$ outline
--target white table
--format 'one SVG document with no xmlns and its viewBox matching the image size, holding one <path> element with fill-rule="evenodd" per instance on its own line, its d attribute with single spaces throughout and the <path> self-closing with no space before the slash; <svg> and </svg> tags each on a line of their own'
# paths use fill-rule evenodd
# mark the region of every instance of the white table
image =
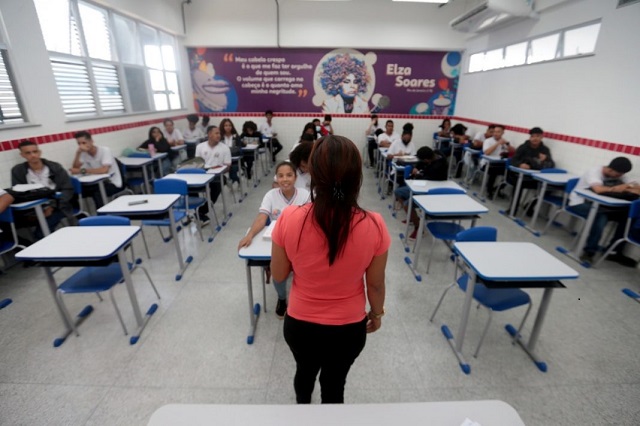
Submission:
<svg viewBox="0 0 640 426">
<path fill-rule="evenodd" d="M 613 208 L 620 207 L 620 208 L 629 206 L 631 201 L 600 195 L 588 189 L 576 189 L 575 192 L 592 203 L 591 204 L 589 212 L 575 247 L 574 246 L 575 253 L 573 253 L 569 250 L 560 246 L 555 249 L 573 259 L 585 267 L 589 267 L 592 265 L 588 262 L 582 262 L 580 259 L 580 255 L 585 245 L 593 224 L 600 205 Z"/>
<path fill-rule="evenodd" d="M 529 226 L 524 225 L 524 227 L 535 235 L 540 237 L 540 232 L 535 229 L 537 220 L 542 203 L 548 187 L 550 185 L 556 189 L 564 189 L 568 181 L 578 176 L 567 173 L 540 173 L 532 176 L 534 180 L 540 181 L 540 185 L 537 203 Z"/>
<path fill-rule="evenodd" d="M 483 202 L 486 202 L 485 196 L 487 181 L 489 172 L 489 168 L 498 164 L 506 164 L 506 160 L 501 158 L 501 159 L 492 158 L 485 155 L 481 155 L 481 165 L 483 159 L 487 162 L 484 167 L 483 179 L 481 185 L 481 189 L 480 193 L 474 193 L 472 194 Z"/>
<path fill-rule="evenodd" d="M 526 169 L 522 168 L 513 166 L 509 166 L 508 170 L 518 174 L 516 185 L 514 190 L 511 202 L 510 210 L 508 216 L 511 219 L 515 221 L 517 212 L 516 201 L 519 200 L 523 180 L 525 176 L 532 176 L 540 173 L 540 170 Z"/>
<path fill-rule="evenodd" d="M 153 303 L 143 319 L 137 299 L 124 249 L 140 231 L 140 226 L 83 226 L 81 227 L 66 227 L 59 230 L 17 253 L 15 257 L 19 260 L 39 262 L 45 269 L 48 285 L 66 329 L 62 336 L 54 340 L 54 346 L 60 346 L 71 333 L 72 328 L 57 301 L 56 294 L 58 288 L 51 268 L 57 266 L 85 266 L 104 265 L 104 262 L 116 256 L 120 265 L 138 328 L 136 333 L 131 338 L 131 344 L 135 343 L 144 329 L 150 317 L 157 310 L 157 305 Z M 80 325 L 93 309 L 89 304 L 77 315 L 76 326 Z"/>
<path fill-rule="evenodd" d="M 400 238 L 403 242 L 405 246 L 405 251 L 408 251 L 407 242 L 411 220 L 411 214 L 413 207 L 413 195 L 419 195 L 428 194 L 430 190 L 437 188 L 443 188 L 458 189 L 466 193 L 465 189 L 455 182 L 451 180 L 443 181 L 421 180 L 404 180 L 410 190 L 410 194 L 408 202 L 406 226 L 404 235 L 400 234 Z"/>
<path fill-rule="evenodd" d="M 216 178 L 216 174 L 198 173 L 174 173 L 165 176 L 164 178 L 181 180 L 186 182 L 188 189 L 196 191 L 203 192 L 205 193 L 209 211 L 212 213 L 216 222 L 216 227 L 212 229 L 211 235 L 209 237 L 208 241 L 212 242 L 214 238 L 214 233 L 220 231 L 221 227 L 216 214 L 210 192 L 209 183 Z M 225 211 L 225 220 L 223 220 L 222 225 L 226 225 L 226 209 Z"/>
<path fill-rule="evenodd" d="M 250 332 L 247 338 L 247 344 L 253 344 L 261 308 L 259 303 L 254 304 L 251 267 L 257 267 L 262 268 L 270 266 L 272 242 L 270 238 L 264 238 L 263 236 L 267 228 L 266 227 L 253 237 L 250 246 L 241 248 L 238 252 L 238 256 L 246 261 L 246 274 L 248 294 L 250 325 Z M 263 308 L 265 313 L 267 312 L 266 305 L 266 294 L 264 273 L 261 273 L 263 294 Z"/>
<path fill-rule="evenodd" d="M 544 322 L 554 287 L 562 287 L 558 284 L 558 280 L 579 278 L 578 272 L 568 266 L 535 244 L 526 242 L 455 242 L 454 249 L 470 268 L 460 325 L 455 339 L 446 325 L 442 325 L 442 331 L 455 353 L 462 369 L 466 374 L 470 374 L 470 365 L 466 363 L 462 354 L 462 347 L 472 302 L 474 289 L 477 277 L 496 285 L 504 284 L 504 287 L 540 287 L 545 288 L 528 344 L 524 344 L 522 336 L 517 335 L 515 327 L 508 325 L 507 330 L 531 358 L 539 369 L 544 372 L 548 370 L 546 364 L 538 359 L 534 352 L 536 343 Z"/>
<path fill-rule="evenodd" d="M 102 200 L 104 205 L 109 202 L 104 185 L 104 181 L 108 180 L 112 176 L 109 174 L 91 174 L 87 175 L 72 175 L 77 178 L 83 186 L 98 185 Z"/>
<path fill-rule="evenodd" d="M 168 216 L 170 222 L 169 231 L 174 243 L 178 259 L 179 271 L 176 277 L 177 281 L 181 280 L 183 273 L 192 261 L 194 257 L 190 256 L 183 260 L 181 249 L 176 233 L 173 206 L 180 199 L 180 195 L 176 194 L 143 194 L 139 195 L 127 195 L 119 197 L 97 210 L 100 215 L 112 215 L 128 217 L 133 220 L 158 219 L 158 217 L 164 217 Z M 147 201 L 142 204 L 129 204 L 141 201 Z"/>
<path fill-rule="evenodd" d="M 420 221 L 417 234 L 413 262 L 409 257 L 405 257 L 405 261 L 409 266 L 414 274 L 416 280 L 421 281 L 421 276 L 417 271 L 423 231 L 425 226 L 426 216 L 442 219 L 457 220 L 471 220 L 471 227 L 475 226 L 477 215 L 488 213 L 488 208 L 474 200 L 474 199 L 465 194 L 427 195 L 417 195 L 413 197 L 415 203 L 419 208 L 419 215 Z"/>
<path fill-rule="evenodd" d="M 467 401 L 373 404 L 324 404 L 302 405 L 225 405 L 203 404 L 171 404 L 163 406 L 154 412 L 149 421 L 148 426 L 164 426 L 186 424 L 193 426 L 216 425 L 234 426 L 256 424 L 263 426 L 304 426 L 365 425 L 370 426 L 415 425 L 461 426 L 468 419 L 483 426 L 524 426 L 523 421 L 513 407 L 503 401 L 493 400 Z"/>
<path fill-rule="evenodd" d="M 148 194 L 152 193 L 150 182 L 149 174 L 147 168 L 150 165 L 155 161 L 157 161 L 159 168 L 160 174 L 163 175 L 162 159 L 168 155 L 167 153 L 156 153 L 156 155 L 152 157 L 118 157 L 118 159 L 125 167 L 125 169 L 141 169 L 143 174 L 143 178 L 145 183 L 145 187 Z M 152 171 L 152 177 L 153 175 L 153 169 Z"/>
<path fill-rule="evenodd" d="M 22 211 L 32 209 L 34 209 L 40 228 L 42 232 L 45 237 L 51 234 L 46 218 L 44 214 L 43 206 L 51 201 L 50 199 L 46 198 L 20 203 L 11 204 L 12 210 L 17 211 Z"/>
</svg>

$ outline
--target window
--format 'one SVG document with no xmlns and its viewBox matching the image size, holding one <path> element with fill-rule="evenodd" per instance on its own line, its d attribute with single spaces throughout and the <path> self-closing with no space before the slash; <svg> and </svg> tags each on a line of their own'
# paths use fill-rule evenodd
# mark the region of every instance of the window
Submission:
<svg viewBox="0 0 640 426">
<path fill-rule="evenodd" d="M 36 7 L 63 108 L 67 117 L 100 116 L 133 112 L 157 111 L 182 108 L 178 81 L 178 69 L 175 59 L 175 41 L 172 36 L 129 18 L 121 16 L 108 9 L 78 0 L 35 0 Z"/>
<path fill-rule="evenodd" d="M 488 51 L 475 53 L 469 56 L 468 73 L 493 70 L 508 67 L 519 66 L 562 59 L 594 54 L 601 23 L 596 21 L 577 26 L 566 28 L 557 32 L 536 37 L 531 39 Z"/>
<path fill-rule="evenodd" d="M 2 21 L 0 18 L 0 128 L 4 125 L 24 123 L 26 121 L 22 111 L 24 111 L 19 101 L 19 99 L 13 78 L 13 74 L 10 65 L 8 47 L 4 41 L 4 29 L 2 26 Z"/>
</svg>

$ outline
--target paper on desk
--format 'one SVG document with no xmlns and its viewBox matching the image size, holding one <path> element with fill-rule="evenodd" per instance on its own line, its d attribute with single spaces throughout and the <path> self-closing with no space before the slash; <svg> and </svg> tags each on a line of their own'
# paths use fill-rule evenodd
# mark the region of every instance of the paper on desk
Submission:
<svg viewBox="0 0 640 426">
<path fill-rule="evenodd" d="M 207 173 L 212 174 L 218 174 L 222 172 L 227 167 L 225 166 L 216 166 L 218 167 L 214 167 L 207 170 Z"/>
<path fill-rule="evenodd" d="M 473 421 L 468 418 L 465 418 L 465 419 L 461 425 L 462 426 L 481 426 L 481 424 L 477 422 Z"/>
<path fill-rule="evenodd" d="M 272 221 L 269 226 L 265 229 L 265 231 L 263 235 L 263 239 L 271 239 L 272 232 L 275 227 L 276 221 Z"/>
<path fill-rule="evenodd" d="M 44 188 L 44 185 L 38 183 L 36 184 L 18 184 L 13 186 L 12 188 L 14 191 L 21 192 L 25 192 L 31 190 L 39 189 Z"/>
</svg>

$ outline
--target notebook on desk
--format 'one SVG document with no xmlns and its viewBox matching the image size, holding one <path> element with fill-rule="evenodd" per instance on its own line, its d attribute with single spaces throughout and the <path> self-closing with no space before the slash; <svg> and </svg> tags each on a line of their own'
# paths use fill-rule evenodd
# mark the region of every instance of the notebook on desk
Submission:
<svg viewBox="0 0 640 426">
<path fill-rule="evenodd" d="M 271 240 L 272 232 L 275 227 L 276 221 L 272 221 L 266 228 L 263 234 L 263 239 L 267 240 Z"/>
</svg>

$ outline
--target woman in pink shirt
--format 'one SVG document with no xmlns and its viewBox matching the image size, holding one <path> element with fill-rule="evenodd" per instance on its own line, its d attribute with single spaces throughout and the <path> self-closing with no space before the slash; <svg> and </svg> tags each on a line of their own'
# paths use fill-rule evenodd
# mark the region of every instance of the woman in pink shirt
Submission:
<svg viewBox="0 0 640 426">
<path fill-rule="evenodd" d="M 283 211 L 272 234 L 272 252 L 271 269 L 274 280 L 283 281 L 293 269 L 294 276 L 284 323 L 284 337 L 292 352 L 297 364 L 294 386 L 298 403 L 310 403 L 316 377 L 320 373 L 322 403 L 344 403 L 344 387 L 349 369 L 364 347 L 367 333 L 376 331 L 381 325 L 381 319 L 384 314 L 385 270 L 390 239 L 385 223 L 379 214 L 363 210 L 357 202 L 362 180 L 362 160 L 358 149 L 353 142 L 343 137 L 330 135 L 317 140 L 309 159 L 312 203 L 302 206 L 292 206 Z M 366 311 L 367 299 L 370 309 Z"/>
</svg>

